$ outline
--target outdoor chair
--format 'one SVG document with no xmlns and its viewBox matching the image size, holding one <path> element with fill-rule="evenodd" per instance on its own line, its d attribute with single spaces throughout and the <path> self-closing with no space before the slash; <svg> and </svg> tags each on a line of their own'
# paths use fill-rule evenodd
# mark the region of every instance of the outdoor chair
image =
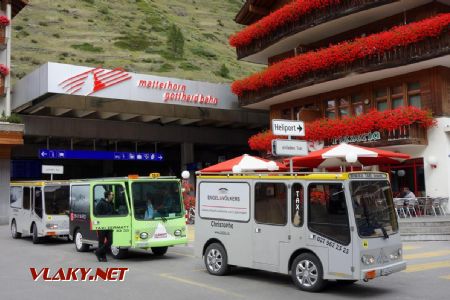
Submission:
<svg viewBox="0 0 450 300">
<path fill-rule="evenodd" d="M 433 203 L 433 198 L 425 197 L 422 203 L 423 204 L 419 204 L 419 208 L 423 213 L 424 216 L 429 215 L 436 215 L 435 208 L 434 210 Z"/>
<path fill-rule="evenodd" d="M 401 217 L 406 218 L 406 213 L 404 205 L 404 199 L 400 198 L 396 198 L 398 199 L 394 199 L 395 210 L 397 214 L 398 217 Z"/>
<path fill-rule="evenodd" d="M 409 198 L 404 200 L 407 200 L 404 202 L 407 202 L 406 209 L 410 217 L 412 217 L 411 211 L 412 212 L 414 212 L 414 216 L 417 217 L 416 205 L 417 207 L 418 205 L 418 200 L 414 198 Z"/>
<path fill-rule="evenodd" d="M 438 198 L 434 198 L 433 203 L 433 209 L 435 212 L 435 216 L 436 214 L 436 210 L 439 214 L 440 215 L 446 215 L 445 211 L 442 205 L 443 205 L 446 200 L 446 198 L 440 197 L 436 197 Z"/>
</svg>

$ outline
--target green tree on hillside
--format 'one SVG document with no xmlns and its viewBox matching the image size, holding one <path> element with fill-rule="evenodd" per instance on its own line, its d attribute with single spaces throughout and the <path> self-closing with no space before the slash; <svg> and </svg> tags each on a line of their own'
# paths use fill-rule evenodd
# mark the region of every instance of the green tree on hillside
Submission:
<svg viewBox="0 0 450 300">
<path fill-rule="evenodd" d="M 182 32 L 180 28 L 173 24 L 169 27 L 167 38 L 167 45 L 169 52 L 173 57 L 178 58 L 182 58 L 184 54 L 184 37 Z"/>
</svg>

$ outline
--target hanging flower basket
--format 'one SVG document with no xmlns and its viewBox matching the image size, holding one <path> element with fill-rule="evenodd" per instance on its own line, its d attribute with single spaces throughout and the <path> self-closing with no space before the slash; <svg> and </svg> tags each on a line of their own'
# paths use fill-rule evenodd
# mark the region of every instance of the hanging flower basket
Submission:
<svg viewBox="0 0 450 300">
<path fill-rule="evenodd" d="M 0 75 L 4 77 L 8 76 L 10 71 L 8 67 L 2 64 L 0 64 Z"/>
<path fill-rule="evenodd" d="M 321 119 L 305 124 L 306 136 L 302 139 L 310 141 L 329 140 L 346 136 L 351 136 L 358 135 L 373 131 L 389 131 L 393 130 L 416 123 L 423 128 L 430 128 L 436 125 L 436 121 L 432 116 L 432 112 L 409 106 L 381 112 L 373 110 L 366 114 L 355 117 L 348 117 L 341 119 Z M 251 149 L 257 151 L 271 151 L 271 141 L 280 137 L 273 135 L 271 131 L 265 131 L 251 136 L 248 142 Z"/>
<path fill-rule="evenodd" d="M 442 14 L 417 22 L 395 27 L 387 31 L 378 33 L 333 45 L 329 47 L 309 52 L 290 58 L 286 59 L 274 64 L 262 71 L 241 80 L 234 81 L 232 85 L 232 92 L 239 96 L 244 94 L 261 90 L 261 89 L 282 87 L 292 80 L 296 80 L 307 75 L 308 73 L 331 69 L 340 66 L 348 65 L 359 59 L 386 52 L 397 47 L 405 47 L 423 40 L 441 35 L 444 30 L 448 29 L 450 22 L 450 13 Z"/>
<path fill-rule="evenodd" d="M 10 20 L 7 16 L 1 15 L 0 18 L 0 26 L 5 27 L 10 25 Z"/>
</svg>

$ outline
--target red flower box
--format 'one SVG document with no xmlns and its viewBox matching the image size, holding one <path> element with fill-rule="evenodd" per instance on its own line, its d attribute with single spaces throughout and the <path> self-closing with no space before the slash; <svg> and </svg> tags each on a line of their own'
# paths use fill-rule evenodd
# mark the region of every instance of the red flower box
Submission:
<svg viewBox="0 0 450 300">
<path fill-rule="evenodd" d="M 8 75 L 10 71 L 8 67 L 2 64 L 0 64 L 0 75 L 4 76 L 4 77 Z"/>
<path fill-rule="evenodd" d="M 346 65 L 351 63 L 358 59 L 373 55 L 379 54 L 399 46 L 406 46 L 418 42 L 427 38 L 439 36 L 443 30 L 449 26 L 450 22 L 450 13 L 445 13 L 417 22 L 405 25 L 395 27 L 390 30 L 334 45 L 327 48 L 312 51 L 290 58 L 281 61 L 271 66 L 260 72 L 241 80 L 234 81 L 232 85 L 232 92 L 240 96 L 247 92 L 256 91 L 265 88 L 271 88 L 281 86 L 292 80 L 300 78 L 311 72 L 328 69 L 334 67 Z"/>
<path fill-rule="evenodd" d="M 10 25 L 10 20 L 7 16 L 3 15 L 1 15 L 0 18 L 0 26 L 1 26 L 5 27 Z"/>
<path fill-rule="evenodd" d="M 302 139 L 311 141 L 328 140 L 345 136 L 351 136 L 358 135 L 374 131 L 389 131 L 413 124 L 417 123 L 424 128 L 429 128 L 435 126 L 436 122 L 433 118 L 431 112 L 410 106 L 381 112 L 373 110 L 366 114 L 354 117 L 348 117 L 341 119 L 322 119 L 305 124 L 306 136 Z M 251 136 L 248 142 L 251 149 L 257 151 L 271 151 L 271 140 L 283 137 L 273 135 L 271 131 L 267 131 Z"/>
<path fill-rule="evenodd" d="M 290 3 L 275 11 L 253 24 L 247 27 L 241 31 L 230 37 L 229 42 L 232 47 L 242 47 L 248 45 L 254 40 L 268 35 L 276 29 L 296 20 L 315 10 L 321 10 L 329 7 L 332 5 L 340 4 L 343 0 L 295 0 Z"/>
</svg>

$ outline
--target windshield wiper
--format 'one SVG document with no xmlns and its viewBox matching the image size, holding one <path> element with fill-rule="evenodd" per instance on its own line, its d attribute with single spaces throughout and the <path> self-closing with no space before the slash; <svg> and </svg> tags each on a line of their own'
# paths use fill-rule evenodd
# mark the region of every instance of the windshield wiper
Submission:
<svg viewBox="0 0 450 300">
<path fill-rule="evenodd" d="M 385 230 L 384 226 L 380 226 L 380 230 L 381 229 L 384 236 L 384 239 L 388 239 L 389 237 L 389 235 L 387 233 L 386 228 Z"/>
</svg>

